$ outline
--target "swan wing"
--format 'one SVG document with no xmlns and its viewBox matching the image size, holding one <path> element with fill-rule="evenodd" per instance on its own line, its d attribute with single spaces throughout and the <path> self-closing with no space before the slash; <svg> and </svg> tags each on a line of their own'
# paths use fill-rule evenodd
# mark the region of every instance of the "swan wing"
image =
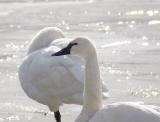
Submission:
<svg viewBox="0 0 160 122">
<path fill-rule="evenodd" d="M 72 95 L 75 99 L 75 96 L 77 93 L 78 95 L 83 93 L 83 82 L 82 78 L 84 74 L 83 68 L 82 70 L 81 67 L 82 61 L 76 62 L 79 60 L 75 57 L 61 56 L 54 57 L 50 55 L 53 53 L 53 48 L 55 51 L 60 50 L 56 47 L 52 46 L 42 51 L 38 51 L 33 53 L 25 58 L 22 65 L 20 66 L 19 75 L 23 74 L 20 79 L 23 84 L 23 81 L 31 85 L 25 85 L 31 88 L 28 89 L 38 90 L 36 91 L 38 91 L 46 96 L 51 97 L 57 97 L 63 99 L 69 97 L 68 100 L 69 102 L 69 98 L 73 98 L 71 97 Z M 34 99 L 35 96 L 32 96 L 33 92 L 32 94 L 28 95 Z"/>
</svg>

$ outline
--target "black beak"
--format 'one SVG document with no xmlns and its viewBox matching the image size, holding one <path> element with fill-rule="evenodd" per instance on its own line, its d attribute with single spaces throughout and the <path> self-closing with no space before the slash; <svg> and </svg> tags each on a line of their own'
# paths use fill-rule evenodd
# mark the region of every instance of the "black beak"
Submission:
<svg viewBox="0 0 160 122">
<path fill-rule="evenodd" d="M 53 56 L 57 56 L 66 55 L 70 54 L 70 53 L 72 46 L 77 45 L 77 43 L 72 43 L 68 44 L 68 46 L 57 52 L 51 55 Z"/>
</svg>

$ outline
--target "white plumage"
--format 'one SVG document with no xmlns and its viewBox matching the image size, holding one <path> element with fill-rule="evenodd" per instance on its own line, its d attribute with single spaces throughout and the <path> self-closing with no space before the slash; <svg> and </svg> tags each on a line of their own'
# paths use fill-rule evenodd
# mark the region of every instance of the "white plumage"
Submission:
<svg viewBox="0 0 160 122">
<path fill-rule="evenodd" d="M 76 38 L 66 47 L 63 49 L 67 50 L 65 49 L 71 50 L 66 53 L 66 52 L 61 51 L 61 55 L 66 54 L 76 55 L 82 57 L 86 60 L 85 77 L 84 95 L 83 102 L 83 108 L 81 112 L 77 118 L 75 122 L 160 122 L 160 111 L 159 113 L 160 108 L 156 106 L 152 106 L 138 103 L 134 102 L 124 102 L 120 103 L 109 104 L 105 107 L 102 107 L 102 83 L 100 79 L 100 74 L 96 50 L 94 46 L 91 42 L 91 41 L 85 38 Z"/>
<path fill-rule="evenodd" d="M 99 111 L 93 116 L 89 122 L 160 122 L 160 113 L 155 109 L 160 109 L 159 107 L 155 106 L 155 108 L 152 108 L 151 106 L 134 102 L 122 102 L 117 103 L 109 104 L 108 105 Z"/>
<path fill-rule="evenodd" d="M 74 56 L 50 56 L 54 53 L 57 52 L 67 45 L 72 39 L 64 38 L 64 36 L 61 30 L 57 28 L 51 27 L 50 28 L 46 28 L 40 31 L 33 39 L 31 43 L 27 54 L 19 68 L 19 77 L 21 85 L 27 95 L 31 98 L 39 102 L 40 103 L 47 105 L 50 109 L 50 110 L 55 112 L 59 110 L 60 105 L 64 103 L 71 104 L 82 104 L 83 88 L 84 84 L 85 66 L 84 68 L 85 61 L 82 59 L 78 57 Z M 104 98 L 107 97 L 108 93 L 105 84 L 103 86 L 104 96 L 103 94 Z"/>
</svg>

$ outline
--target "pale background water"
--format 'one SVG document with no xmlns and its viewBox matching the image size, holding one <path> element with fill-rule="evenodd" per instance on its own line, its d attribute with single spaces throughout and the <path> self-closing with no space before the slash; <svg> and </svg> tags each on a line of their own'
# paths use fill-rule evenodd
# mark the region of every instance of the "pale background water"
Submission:
<svg viewBox="0 0 160 122">
<path fill-rule="evenodd" d="M 32 37 L 41 29 L 48 26 L 56 26 L 62 29 L 67 37 L 86 36 L 92 39 L 96 44 L 99 57 L 99 63 L 102 75 L 108 86 L 110 93 L 110 97 L 105 104 L 118 101 L 143 101 L 150 104 L 160 105 L 160 28 L 160 0 L 99 0 L 95 1 L 79 0 L 74 1 L 68 0 L 60 0 L 60 2 L 51 2 L 52 0 L 32 0 L 0 0 L 0 76 L 0 122 L 19 122 L 55 122 L 54 117 L 52 113 L 50 113 L 47 107 L 36 102 L 28 98 L 23 91 L 20 86 L 17 72 L 18 66 L 21 62 L 27 50 L 27 47 Z M 62 119 L 63 122 L 73 122 L 80 110 L 80 106 L 72 105 L 65 105 L 61 107 Z"/>
</svg>

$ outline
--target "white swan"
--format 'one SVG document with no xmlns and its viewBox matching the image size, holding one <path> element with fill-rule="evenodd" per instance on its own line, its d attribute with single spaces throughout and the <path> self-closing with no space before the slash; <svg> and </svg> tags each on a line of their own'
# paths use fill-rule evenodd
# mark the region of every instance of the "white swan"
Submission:
<svg viewBox="0 0 160 122">
<path fill-rule="evenodd" d="M 57 52 L 67 45 L 71 39 L 64 38 L 64 36 L 61 30 L 57 28 L 53 27 L 49 27 L 49 28 L 42 29 L 33 39 L 30 45 L 27 55 L 20 66 L 19 71 L 19 77 L 21 85 L 26 94 L 31 98 L 39 102 L 40 103 L 47 105 L 50 109 L 51 111 L 55 112 L 55 117 L 57 121 L 58 122 L 62 121 L 61 120 L 61 116 L 60 115 L 59 108 L 63 103 L 72 104 L 81 104 L 83 103 L 83 99 L 84 73 L 84 61 L 80 58 L 73 56 L 51 56 L 52 54 Z M 103 95 L 106 99 L 108 91 L 104 83 L 103 86 Z"/>
<path fill-rule="evenodd" d="M 82 57 L 86 60 L 86 73 L 85 80 L 83 108 L 81 112 L 75 122 L 160 122 L 160 113 L 155 109 L 160 109 L 157 107 L 152 108 L 149 106 L 132 102 L 128 102 L 116 103 L 105 106 L 107 107 L 102 107 L 102 83 L 100 79 L 100 74 L 97 57 L 96 51 L 94 46 L 88 39 L 82 38 L 78 38 L 73 41 L 66 47 L 60 51 L 52 55 L 58 55 L 56 56 L 63 55 L 68 55 L 66 54 L 76 55 Z"/>
</svg>

